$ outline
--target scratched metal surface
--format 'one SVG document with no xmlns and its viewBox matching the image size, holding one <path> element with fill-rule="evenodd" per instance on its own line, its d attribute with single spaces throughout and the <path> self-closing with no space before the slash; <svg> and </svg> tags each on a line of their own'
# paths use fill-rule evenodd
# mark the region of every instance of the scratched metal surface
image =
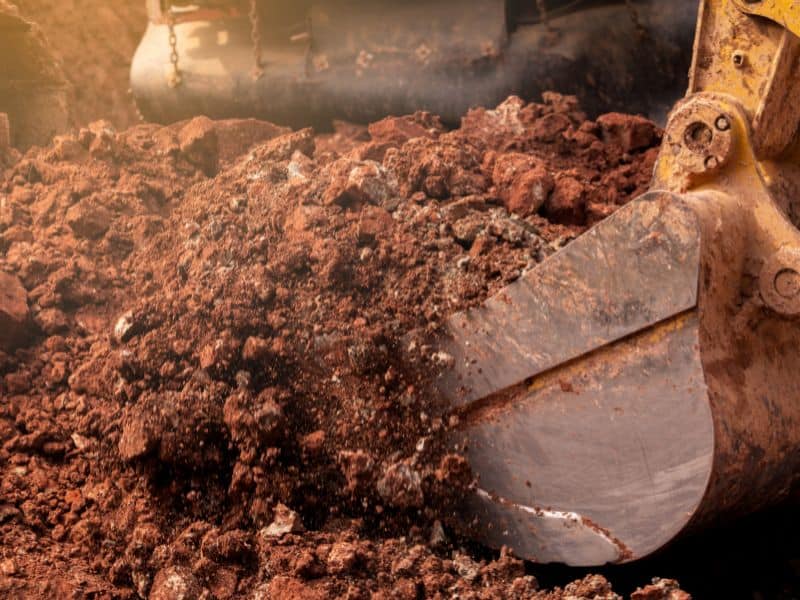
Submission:
<svg viewBox="0 0 800 600">
<path fill-rule="evenodd" d="M 700 248 L 696 217 L 687 207 L 669 195 L 649 194 L 623 208 L 510 285 L 478 308 L 454 315 L 447 322 L 442 336 L 434 342 L 437 348 L 453 357 L 453 368 L 443 372 L 437 383 L 438 390 L 456 405 L 465 406 L 682 312 L 696 305 Z"/>
</svg>

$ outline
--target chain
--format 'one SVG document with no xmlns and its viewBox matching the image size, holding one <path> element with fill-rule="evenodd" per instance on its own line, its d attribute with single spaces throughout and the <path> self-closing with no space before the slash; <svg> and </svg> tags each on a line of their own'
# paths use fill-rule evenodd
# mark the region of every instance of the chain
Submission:
<svg viewBox="0 0 800 600">
<path fill-rule="evenodd" d="M 260 78 L 263 74 L 262 48 L 262 44 L 260 28 L 260 15 L 258 7 L 257 0 L 250 0 L 249 9 L 249 17 L 251 28 L 251 38 L 253 45 L 253 56 L 254 60 L 253 75 L 254 80 Z"/>
<path fill-rule="evenodd" d="M 177 38 L 175 32 L 175 23 L 174 16 L 170 13 L 168 19 L 168 26 L 170 53 L 170 62 L 172 66 L 172 71 L 167 80 L 170 88 L 175 88 L 181 85 L 182 79 L 181 72 L 179 66 L 179 58 L 177 48 Z"/>
</svg>

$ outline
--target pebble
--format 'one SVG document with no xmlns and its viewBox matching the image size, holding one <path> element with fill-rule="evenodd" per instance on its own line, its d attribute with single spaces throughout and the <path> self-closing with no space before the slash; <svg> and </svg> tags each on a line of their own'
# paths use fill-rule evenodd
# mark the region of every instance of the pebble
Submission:
<svg viewBox="0 0 800 600">
<path fill-rule="evenodd" d="M 283 504 L 278 502 L 274 510 L 274 515 L 272 523 L 260 531 L 261 538 L 279 538 L 291 533 L 302 533 L 305 529 L 298 514 Z"/>
</svg>

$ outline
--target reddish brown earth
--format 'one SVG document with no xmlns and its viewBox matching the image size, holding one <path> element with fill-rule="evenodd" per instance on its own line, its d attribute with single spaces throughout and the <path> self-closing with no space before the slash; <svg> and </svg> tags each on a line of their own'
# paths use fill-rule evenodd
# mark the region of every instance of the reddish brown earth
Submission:
<svg viewBox="0 0 800 600">
<path fill-rule="evenodd" d="M 454 421 L 436 399 L 424 395 L 425 377 L 410 372 L 397 360 L 397 340 L 413 328 L 434 326 L 444 317 L 489 296 L 646 188 L 661 133 L 646 120 L 616 114 L 588 122 L 571 98 L 551 94 L 539 105 L 510 99 L 494 110 L 472 110 L 458 130 L 448 132 L 429 114 L 387 119 L 366 128 L 343 125 L 326 137 L 252 121 L 195 120 L 166 127 L 141 125 L 120 133 L 101 121 L 29 154 L 4 172 L 0 185 L 0 488 L 0 596 L 10 598 L 543 598 L 616 599 L 607 581 L 597 574 L 558 590 L 540 591 L 533 571 L 518 559 L 471 546 L 449 527 L 458 517 L 458 498 L 473 481 L 468 464 L 439 443 Z M 666 579 L 634 593 L 636 600 L 689 598 Z"/>
</svg>

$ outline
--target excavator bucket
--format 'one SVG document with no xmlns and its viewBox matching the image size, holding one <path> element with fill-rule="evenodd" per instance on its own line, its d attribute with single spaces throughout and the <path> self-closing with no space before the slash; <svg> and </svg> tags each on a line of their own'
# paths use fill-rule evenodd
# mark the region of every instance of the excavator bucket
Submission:
<svg viewBox="0 0 800 600">
<path fill-rule="evenodd" d="M 716 193 L 684 195 L 653 191 L 613 215 L 478 308 L 453 316 L 429 345 L 453 364 L 437 380 L 437 391 L 451 402 L 461 418 L 453 442 L 462 446 L 477 477 L 477 489 L 467 503 L 469 533 L 493 547 L 509 546 L 520 556 L 540 562 L 559 562 L 580 566 L 625 562 L 654 553 L 682 532 L 727 515 L 750 512 L 787 496 L 800 470 L 800 388 L 796 376 L 800 367 L 800 326 L 791 318 L 799 311 L 800 242 L 791 226 L 783 228 L 793 250 L 782 239 L 766 245 L 778 254 L 764 263 L 761 276 L 770 282 L 762 292 L 752 289 L 752 243 L 760 226 L 734 197 Z M 787 223 L 774 211 L 775 223 Z M 763 304 L 771 293 L 773 307 Z"/>
<path fill-rule="evenodd" d="M 387 115 L 429 110 L 453 124 L 472 106 L 495 106 L 511 94 L 537 100 L 543 91 L 554 90 L 577 95 L 591 114 L 622 108 L 662 119 L 685 89 L 694 25 L 695 0 L 674 1 L 637 0 L 633 11 L 629 2 L 575 2 L 571 0 L 418 0 L 403 2 L 364 0 L 303 0 L 291 3 L 276 0 L 197 2 L 152 0 L 148 3 L 150 22 L 131 65 L 131 86 L 139 109 L 147 119 L 168 122 L 202 114 L 214 117 L 257 117 L 288 125 L 328 127 L 334 118 L 367 123 Z"/>
<path fill-rule="evenodd" d="M 45 39 L 37 26 L 23 18 L 15 7 L 4 0 L 0 0 L 0 153 L 9 146 L 23 150 L 34 144 L 42 145 L 48 142 L 54 135 L 66 129 L 68 120 L 67 97 L 67 83 L 60 66 L 49 51 Z"/>
<path fill-rule="evenodd" d="M 463 507 L 468 533 L 492 547 L 506 546 L 530 560 L 584 566 L 628 562 L 654 553 L 682 533 L 730 516 L 748 513 L 787 497 L 800 477 L 800 259 L 800 234 L 789 217 L 797 214 L 800 189 L 800 109 L 789 100 L 800 94 L 800 18 L 787 31 L 776 13 L 774 24 L 754 19 L 739 10 L 758 10 L 751 2 L 707 0 L 702 5 L 690 94 L 671 115 L 650 191 L 599 224 L 477 308 L 452 316 L 440 331 L 408 347 L 429 349 L 446 368 L 437 377 L 435 393 L 446 399 L 460 417 L 452 442 L 463 449 L 476 475 L 476 488 Z"/>
</svg>

